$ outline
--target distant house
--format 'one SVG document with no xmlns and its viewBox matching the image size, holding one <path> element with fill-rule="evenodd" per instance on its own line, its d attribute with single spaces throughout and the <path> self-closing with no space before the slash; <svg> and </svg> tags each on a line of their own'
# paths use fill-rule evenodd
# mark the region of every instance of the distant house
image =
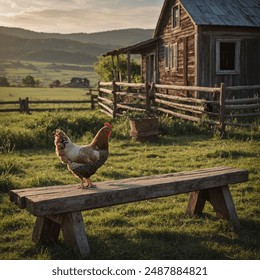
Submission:
<svg viewBox="0 0 260 280">
<path fill-rule="evenodd" d="M 66 84 L 67 87 L 80 88 L 88 88 L 90 85 L 90 81 L 86 78 L 82 78 L 74 77 L 70 80 L 72 81 L 68 84 Z"/>
<path fill-rule="evenodd" d="M 130 46 L 108 52 L 104 55 L 118 56 L 121 53 L 127 53 L 130 58 L 131 54 L 141 54 L 142 80 L 164 84 L 210 86 L 218 85 L 223 82 L 228 86 L 249 85 L 260 84 L 260 0 L 165 0 L 152 39 Z M 127 80 L 130 81 L 130 74 Z"/>
</svg>

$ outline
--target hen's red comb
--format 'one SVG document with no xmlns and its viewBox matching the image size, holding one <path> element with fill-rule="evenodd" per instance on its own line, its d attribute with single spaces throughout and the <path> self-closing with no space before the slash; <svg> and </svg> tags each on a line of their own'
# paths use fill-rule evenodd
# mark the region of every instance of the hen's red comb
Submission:
<svg viewBox="0 0 260 280">
<path fill-rule="evenodd" d="M 104 126 L 105 126 L 109 128 L 112 128 L 112 125 L 110 123 L 106 122 L 105 121 Z"/>
</svg>

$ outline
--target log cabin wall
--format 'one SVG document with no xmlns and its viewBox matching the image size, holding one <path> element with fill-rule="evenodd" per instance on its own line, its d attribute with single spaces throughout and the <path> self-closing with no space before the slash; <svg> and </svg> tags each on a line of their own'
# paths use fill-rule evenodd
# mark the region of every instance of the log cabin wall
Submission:
<svg viewBox="0 0 260 280">
<path fill-rule="evenodd" d="M 253 0 L 244 1 L 240 0 L 211 1 L 199 0 L 165 0 L 158 20 L 153 39 L 122 49 L 122 54 L 126 51 L 141 54 L 142 58 L 142 81 L 155 82 L 159 84 L 186 86 L 219 87 L 222 82 L 227 86 L 235 86 L 260 85 L 260 10 Z M 256 95 L 260 96 L 259 90 L 254 90 L 251 92 L 238 92 L 235 97 L 242 98 L 247 96 L 252 97 Z M 198 92 L 194 92 L 190 95 L 195 95 L 200 98 L 205 97 L 209 99 L 214 98 L 211 93 L 207 94 Z M 173 14 L 178 15 L 179 20 L 179 24 L 173 27 Z M 175 57 L 177 52 L 177 62 L 170 59 L 169 53 Z M 187 92 L 174 91 L 173 94 L 181 93 L 186 96 Z M 178 7 L 178 13 L 173 13 L 173 7 Z M 114 53 L 120 53 L 117 49 Z M 233 97 L 231 92 L 229 97 Z M 168 56 L 169 60 L 164 58 Z"/>
<path fill-rule="evenodd" d="M 198 29 L 198 78 L 197 76 L 199 86 L 218 86 L 223 83 L 227 86 L 254 85 L 260 84 L 260 33 L 259 28 L 228 27 L 220 27 L 200 26 Z M 239 53 L 237 58 L 238 62 L 238 73 L 220 73 L 217 69 L 217 40 L 231 40 L 239 42 Z M 257 94 L 260 95 L 259 91 L 252 91 L 236 92 L 237 97 L 232 94 L 231 91 L 227 97 L 231 98 L 236 97 L 242 98 L 245 97 L 252 97 Z"/>
<path fill-rule="evenodd" d="M 195 72 L 195 32 L 196 28 L 190 17 L 181 5 L 179 5 L 180 13 L 180 23 L 179 27 L 173 28 L 172 25 L 172 7 L 180 3 L 178 1 L 168 1 L 168 6 L 165 10 L 165 14 L 163 18 L 160 26 L 159 33 L 160 38 L 158 46 L 158 56 L 159 78 L 160 84 L 177 85 L 195 85 Z M 178 53 L 177 58 L 177 69 L 167 69 L 165 66 L 165 62 L 164 58 L 165 54 L 165 46 L 169 44 L 173 44 L 177 42 L 177 49 Z"/>
</svg>

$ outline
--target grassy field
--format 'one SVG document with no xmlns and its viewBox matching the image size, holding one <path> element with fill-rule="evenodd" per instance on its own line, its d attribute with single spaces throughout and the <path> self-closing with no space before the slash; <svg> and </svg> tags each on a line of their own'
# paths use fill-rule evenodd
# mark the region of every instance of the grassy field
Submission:
<svg viewBox="0 0 260 280">
<path fill-rule="evenodd" d="M 237 130 L 229 131 L 227 137 L 222 140 L 209 128 L 172 120 L 168 118 L 160 118 L 161 135 L 157 141 L 149 143 L 139 143 L 129 138 L 128 119 L 112 120 L 114 128 L 110 143 L 110 156 L 108 162 L 92 177 L 93 181 L 110 180 L 131 177 L 182 171 L 217 166 L 230 166 L 247 169 L 250 175 L 248 182 L 231 187 L 231 191 L 242 226 L 240 232 L 230 228 L 226 221 L 217 220 L 210 205 L 206 205 L 205 214 L 201 217 L 189 218 L 185 214 L 188 198 L 187 194 L 83 212 L 87 235 L 91 250 L 90 259 L 260 259 L 260 213 L 259 208 L 260 194 L 260 130 L 251 131 Z M 0 151 L 1 155 L 0 170 L 0 259 L 75 259 L 73 252 L 65 246 L 61 236 L 59 244 L 37 245 L 30 241 L 35 218 L 25 211 L 10 203 L 8 193 L 11 189 L 80 183 L 56 157 L 53 142 L 53 131 L 58 127 L 65 130 L 74 142 L 82 144 L 90 141 L 96 132 L 108 118 L 97 111 L 87 111 L 85 112 L 57 112 L 26 115 L 16 113 L 0 114 Z"/>
<path fill-rule="evenodd" d="M 22 88 L 14 87 L 0 87 L 0 100 L 3 101 L 17 101 L 20 99 L 18 98 L 24 99 L 27 97 L 31 100 L 82 100 L 86 99 L 86 93 L 90 92 L 89 91 L 88 89 L 77 88 L 32 88 L 20 87 Z"/>
<path fill-rule="evenodd" d="M 1 60 L 0 75 L 7 77 L 10 84 L 18 86 L 22 85 L 22 79 L 29 75 L 34 76 L 35 80 L 37 79 L 41 82 L 43 86 L 48 87 L 51 82 L 55 80 L 60 80 L 61 84 L 65 84 L 70 82 L 73 77 L 88 78 L 90 82 L 90 85 L 94 87 L 97 83 L 98 77 L 93 70 L 93 66 L 82 66 L 70 64 L 50 63 L 30 61 L 23 61 Z"/>
<path fill-rule="evenodd" d="M 51 100 L 70 100 L 77 101 L 79 100 L 90 101 L 90 89 L 74 88 L 30 88 L 20 87 L 22 88 L 14 87 L 0 87 L 0 101 L 19 101 L 19 98 L 24 99 L 27 97 L 29 98 L 29 101 L 37 101 L 44 100 L 42 101 Z M 69 103 L 67 104 L 29 104 L 29 109 L 46 109 L 46 111 L 52 109 L 61 109 L 68 108 L 89 109 L 91 105 L 84 103 L 81 104 Z M 9 109 L 19 109 L 19 104 L 9 104 L 5 105 L 0 105 L 0 110 Z M 97 94 L 96 90 L 91 92 L 94 94 Z"/>
</svg>

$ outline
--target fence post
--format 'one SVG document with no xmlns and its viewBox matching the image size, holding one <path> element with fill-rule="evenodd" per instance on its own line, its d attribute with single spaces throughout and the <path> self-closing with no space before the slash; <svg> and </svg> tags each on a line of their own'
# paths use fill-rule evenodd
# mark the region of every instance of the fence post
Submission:
<svg viewBox="0 0 260 280">
<path fill-rule="evenodd" d="M 225 87 L 224 83 L 221 83 L 220 88 L 220 96 L 219 100 L 220 108 L 220 129 L 221 137 L 223 137 L 225 132 Z"/>
<path fill-rule="evenodd" d="M 113 80 L 112 85 L 113 102 L 113 118 L 115 118 L 117 114 L 117 97 L 116 92 L 117 86 L 115 80 Z"/>
<path fill-rule="evenodd" d="M 146 102 L 146 107 L 145 109 L 147 113 L 148 111 L 148 114 L 151 110 L 151 106 L 150 91 L 150 86 L 148 82 L 146 80 L 145 84 L 145 88 Z"/>
<path fill-rule="evenodd" d="M 25 107 L 24 105 L 25 109 L 25 113 L 29 114 L 29 99 L 30 98 L 26 97 L 25 102 Z"/>
<path fill-rule="evenodd" d="M 23 99 L 19 98 L 19 103 L 20 107 L 19 110 L 20 108 L 20 113 L 25 113 L 29 114 L 29 99 L 27 96 L 26 99 Z"/>
<path fill-rule="evenodd" d="M 154 107 L 156 106 L 155 97 L 156 99 L 156 91 L 155 84 L 156 83 L 152 82 L 150 90 L 150 99 Z"/>
<path fill-rule="evenodd" d="M 91 110 L 94 110 L 95 108 L 95 104 L 94 101 L 95 103 L 94 99 L 94 95 L 92 93 L 92 89 L 89 89 L 89 92 L 91 100 Z"/>
<path fill-rule="evenodd" d="M 24 110 L 23 109 L 23 101 L 20 97 L 19 100 L 19 104 L 20 108 L 19 106 L 20 112 L 21 114 Z"/>
<path fill-rule="evenodd" d="M 100 86 L 100 81 L 98 81 L 98 87 L 97 88 L 98 90 L 97 103 L 98 108 L 100 108 L 99 103 L 99 99 L 100 101 L 99 97 L 101 97 Z"/>
</svg>

